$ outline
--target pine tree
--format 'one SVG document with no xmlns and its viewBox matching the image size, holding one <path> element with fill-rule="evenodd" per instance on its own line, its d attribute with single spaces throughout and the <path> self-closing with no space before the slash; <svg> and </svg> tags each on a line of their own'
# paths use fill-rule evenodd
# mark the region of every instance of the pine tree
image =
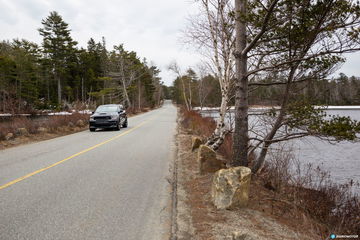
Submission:
<svg viewBox="0 0 360 240">
<path fill-rule="evenodd" d="M 15 39 L 12 45 L 13 50 L 12 53 L 13 58 L 16 63 L 16 72 L 15 70 L 16 78 L 17 92 L 18 106 L 19 112 L 22 107 L 32 107 L 33 103 L 38 99 L 39 92 L 38 85 L 39 77 L 38 79 L 39 67 L 38 63 L 40 56 L 39 49 L 38 45 L 29 41 L 23 39 L 19 40 Z"/>
<path fill-rule="evenodd" d="M 70 61 L 73 61 L 73 56 L 75 52 L 75 47 L 77 43 L 71 38 L 70 34 L 70 30 L 67 23 L 63 21 L 62 17 L 54 10 L 46 19 L 42 21 L 43 28 L 38 29 L 41 36 L 43 36 L 43 49 L 46 56 L 49 60 L 51 64 L 53 76 L 57 84 L 57 99 L 58 104 L 61 104 L 62 98 L 62 83 L 64 80 L 66 74 L 67 66 L 72 65 Z"/>
</svg>

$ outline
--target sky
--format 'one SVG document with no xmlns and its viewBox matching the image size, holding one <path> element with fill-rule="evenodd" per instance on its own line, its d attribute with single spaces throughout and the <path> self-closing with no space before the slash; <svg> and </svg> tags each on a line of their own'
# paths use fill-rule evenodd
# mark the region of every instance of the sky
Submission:
<svg viewBox="0 0 360 240">
<path fill-rule="evenodd" d="M 170 85 L 176 76 L 166 69 L 172 61 L 176 61 L 183 70 L 187 68 L 196 66 L 201 60 L 201 56 L 192 48 L 184 45 L 181 40 L 183 31 L 187 23 L 187 17 L 196 12 L 196 7 L 192 0 L 85 0 L 0 0 L 0 40 L 11 40 L 15 38 L 26 39 L 40 44 L 42 39 L 37 30 L 41 26 L 41 20 L 46 18 L 51 11 L 57 11 L 69 25 L 73 39 L 77 41 L 79 47 L 86 47 L 88 39 L 93 38 L 99 42 L 104 35 L 109 51 L 115 45 L 124 44 L 125 49 L 137 52 L 141 58 L 145 58 L 151 63 L 155 64 L 161 71 L 160 76 L 166 85 Z M 360 53 L 348 55 L 348 60 L 337 73 L 342 72 L 349 76 L 360 76 L 360 68 L 358 63 L 360 59 Z"/>
</svg>

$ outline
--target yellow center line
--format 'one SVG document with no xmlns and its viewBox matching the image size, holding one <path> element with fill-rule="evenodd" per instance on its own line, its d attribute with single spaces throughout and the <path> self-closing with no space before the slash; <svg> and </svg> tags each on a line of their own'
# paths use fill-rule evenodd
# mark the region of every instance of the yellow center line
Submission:
<svg viewBox="0 0 360 240">
<path fill-rule="evenodd" d="M 12 185 L 31 177 L 35 175 L 45 171 L 58 165 L 78 156 L 92 150 L 110 142 L 127 134 L 139 128 L 151 120 L 152 119 L 150 119 L 124 132 L 116 136 L 98 144 L 84 150 L 75 154 L 71 155 L 71 156 L 64 159 L 48 166 L 40 169 L 28 174 L 18 178 L 12 181 L 0 186 L 0 190 L 4 189 Z"/>
</svg>

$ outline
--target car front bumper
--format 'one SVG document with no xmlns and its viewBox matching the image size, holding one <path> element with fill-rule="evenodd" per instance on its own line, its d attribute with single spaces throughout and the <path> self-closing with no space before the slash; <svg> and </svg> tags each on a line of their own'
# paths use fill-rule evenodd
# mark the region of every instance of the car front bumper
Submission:
<svg viewBox="0 0 360 240">
<path fill-rule="evenodd" d="M 118 124 L 117 121 L 90 121 L 89 126 L 91 128 L 113 128 L 117 127 Z"/>
</svg>

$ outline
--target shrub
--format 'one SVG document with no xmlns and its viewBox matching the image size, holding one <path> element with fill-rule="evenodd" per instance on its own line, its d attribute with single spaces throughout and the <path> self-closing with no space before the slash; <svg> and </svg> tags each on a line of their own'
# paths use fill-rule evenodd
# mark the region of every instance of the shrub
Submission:
<svg viewBox="0 0 360 240">
<path fill-rule="evenodd" d="M 85 122 L 88 122 L 89 116 L 86 114 L 73 113 L 72 115 L 48 116 L 34 120 L 26 117 L 15 117 L 9 121 L 4 122 L 0 122 L 0 140 L 4 140 L 6 135 L 9 133 L 15 133 L 18 128 L 26 128 L 30 134 L 38 134 L 38 128 L 41 127 L 47 128 L 51 132 L 56 132 L 59 127 L 68 126 L 71 121 L 75 125 L 76 122 L 81 119 Z"/>
<path fill-rule="evenodd" d="M 291 203 L 296 207 L 305 211 L 306 214 L 322 226 L 321 233 L 325 239 L 332 233 L 351 234 L 360 234 L 360 200 L 358 195 L 353 192 L 353 187 L 358 184 L 351 180 L 344 184 L 338 184 L 333 182 L 328 172 L 324 171 L 319 167 L 315 167 L 311 164 L 303 165 L 293 156 L 291 151 L 281 148 L 270 153 L 270 158 L 260 175 L 265 185 L 270 183 L 278 198 L 282 198 Z"/>
<path fill-rule="evenodd" d="M 209 137 L 213 132 L 216 126 L 216 125 L 215 121 L 211 118 L 207 118 L 200 116 L 202 115 L 195 111 L 188 111 L 183 108 L 181 108 L 182 117 L 181 124 L 186 130 L 205 138 Z"/>
</svg>

